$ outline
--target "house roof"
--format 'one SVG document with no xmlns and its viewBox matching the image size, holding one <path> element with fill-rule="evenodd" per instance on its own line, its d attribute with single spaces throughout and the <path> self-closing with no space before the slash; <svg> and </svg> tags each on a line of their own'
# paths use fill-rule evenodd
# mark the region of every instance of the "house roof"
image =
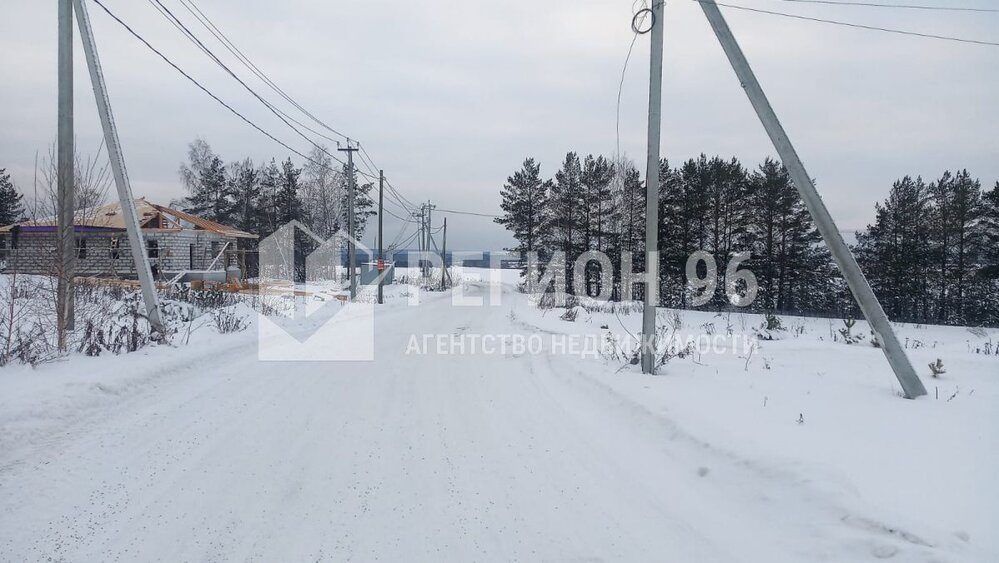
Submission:
<svg viewBox="0 0 999 563">
<path fill-rule="evenodd" d="M 258 238 L 256 235 L 178 210 L 148 202 L 143 198 L 135 199 L 135 206 L 141 229 L 190 229 L 210 231 L 227 237 L 242 238 Z M 93 229 L 126 230 L 125 221 L 119 201 L 96 208 L 77 212 L 73 226 Z M 15 224 L 20 227 L 57 227 L 57 222 L 55 216 L 41 219 L 28 221 Z M 9 232 L 14 225 L 0 227 L 0 232 Z"/>
</svg>

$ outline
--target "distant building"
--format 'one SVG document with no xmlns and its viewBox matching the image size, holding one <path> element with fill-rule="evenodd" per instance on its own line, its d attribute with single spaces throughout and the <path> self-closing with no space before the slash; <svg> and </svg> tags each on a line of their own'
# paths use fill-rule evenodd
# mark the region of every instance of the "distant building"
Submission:
<svg viewBox="0 0 999 563">
<path fill-rule="evenodd" d="M 258 236 L 174 209 L 148 202 L 141 198 L 134 201 L 153 275 L 160 279 L 183 272 L 200 271 L 224 271 L 230 259 Z M 78 213 L 74 224 L 77 258 L 77 276 L 132 278 L 137 276 L 120 204 L 116 203 Z M 55 217 L 0 227 L 0 271 L 36 274 L 53 274 L 53 265 L 57 250 L 57 225 Z"/>
</svg>

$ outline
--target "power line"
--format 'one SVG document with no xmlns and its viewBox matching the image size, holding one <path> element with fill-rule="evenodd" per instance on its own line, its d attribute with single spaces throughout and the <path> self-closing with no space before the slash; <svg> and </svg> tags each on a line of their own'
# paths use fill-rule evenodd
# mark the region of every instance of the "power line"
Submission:
<svg viewBox="0 0 999 563">
<path fill-rule="evenodd" d="M 346 135 L 329 126 L 303 107 L 275 83 L 234 44 L 195 3 L 194 0 L 180 0 L 186 9 L 218 40 L 238 59 L 257 76 L 283 98 L 319 125 L 344 139 L 349 139 Z"/>
<path fill-rule="evenodd" d="M 405 207 L 393 199 L 387 199 L 386 202 L 391 204 L 393 205 L 404 213 L 409 215 L 412 211 L 409 209 Z"/>
<path fill-rule="evenodd" d="M 633 35 L 622 70 L 617 97 L 616 114 L 616 156 L 620 158 L 620 113 L 623 90 L 626 74 L 633 51 L 635 45 L 640 34 L 635 22 L 641 17 L 641 21 L 636 22 L 638 26 L 644 23 L 645 17 L 643 10 L 647 9 L 647 3 L 642 0 L 642 8 L 637 11 L 635 9 L 638 0 L 632 3 L 632 9 L 634 13 L 632 23 Z"/>
<path fill-rule="evenodd" d="M 809 4 L 815 4 L 860 7 L 890 8 L 935 11 L 973 12 L 988 13 L 999 13 L 999 9 L 991 8 L 958 7 L 934 5 L 892 4 L 884 3 L 840 0 L 780 0 L 786 2 Z"/>
<path fill-rule="evenodd" d="M 101 9 L 149 49 L 210 97 L 252 127 L 286 149 L 307 161 L 317 164 L 314 160 L 277 138 L 240 113 L 213 93 L 172 61 L 108 9 L 100 0 L 93 0 Z"/>
<path fill-rule="evenodd" d="M 228 38 L 214 22 L 191 0 L 179 0 L 182 4 L 202 26 L 250 71 L 284 99 L 320 126 L 349 141 L 349 137 L 328 125 L 309 111 L 282 89 Z M 344 164 L 340 159 L 299 131 L 283 118 L 328 141 L 339 144 L 339 140 L 331 137 L 303 123 L 264 99 L 254 91 L 197 38 L 191 30 L 159 0 L 147 0 L 178 29 L 201 50 L 222 68 L 297 133 L 316 148 L 329 156 L 335 161 Z M 358 174 L 370 180 L 376 180 L 378 173 L 365 163 L 370 174 L 356 168 Z M 368 164 L 373 162 L 365 150 Z"/>
<path fill-rule="evenodd" d="M 436 210 L 440 212 L 452 214 L 464 215 L 484 217 L 491 218 L 500 218 L 500 215 L 488 214 L 475 212 L 461 211 L 437 208 Z"/>
<path fill-rule="evenodd" d="M 402 195 L 389 181 L 386 177 L 385 184 L 389 191 L 390 196 L 394 197 L 400 204 L 410 212 L 415 211 L 416 206 Z"/>
<path fill-rule="evenodd" d="M 414 241 L 420 233 L 419 231 L 416 231 L 405 241 L 395 245 L 391 246 L 387 251 L 392 251 L 397 249 L 401 247 L 404 247 Z"/>
<path fill-rule="evenodd" d="M 224 63 L 168 8 L 159 0 L 148 0 L 167 20 L 245 89 L 297 134 L 321 152 L 342 165 L 343 161 L 315 142 L 289 122 L 290 121 L 319 136 L 333 142 L 337 141 L 303 124 L 265 99 L 241 79 Z M 141 36 L 99 0 L 93 0 L 99 7 L 132 35 L 182 75 L 232 113 L 278 144 L 306 161 L 319 166 L 324 165 L 290 146 L 252 121 L 214 94 Z M 292 99 L 251 62 L 200 10 L 191 0 L 180 0 L 189 11 L 196 10 L 205 20 L 194 16 L 237 58 L 290 103 L 321 125 L 338 135 L 345 136 L 321 121 Z M 398 207 L 408 215 L 416 206 L 404 196 L 386 179 L 386 184 L 390 197 L 389 202 Z M 363 155 L 362 162 L 371 174 L 355 167 L 356 173 L 372 180 L 377 178 L 374 161 L 363 147 L 358 143 Z M 388 214 L 403 222 L 414 222 L 413 218 L 405 218 L 386 210 Z"/>
<path fill-rule="evenodd" d="M 403 224 L 397 233 L 393 240 L 384 250 L 388 250 L 395 247 L 402 239 L 406 231 L 407 225 Z"/>
<path fill-rule="evenodd" d="M 696 2 L 710 2 L 723 7 L 751 12 L 822 23 L 896 34 L 973 44 L 999 47 L 999 42 L 994 42 L 939 35 L 860 24 L 848 22 L 811 17 L 760 9 L 708 0 L 692 0 Z"/>
<path fill-rule="evenodd" d="M 193 0 L 180 0 L 186 9 L 234 56 L 274 91 L 309 118 L 320 126 L 340 137 L 349 141 L 350 139 L 347 135 L 333 128 L 318 118 L 288 94 L 265 73 L 241 50 L 219 28 L 196 4 Z M 367 161 L 362 160 L 369 173 L 357 170 L 358 174 L 372 180 L 378 179 L 377 168 L 365 150 L 363 153 Z M 281 113 L 303 128 L 327 140 L 334 142 L 339 142 L 301 123 L 282 111 Z"/>
<path fill-rule="evenodd" d="M 201 41 L 193 33 L 176 15 L 159 0 L 147 0 L 160 8 L 159 13 L 163 15 L 205 54 L 244 88 L 292 130 L 318 150 L 324 153 L 334 160 L 343 164 L 345 163 L 299 130 L 288 119 L 295 120 L 282 112 L 248 85 L 224 63 Z M 329 140 L 336 142 L 333 138 Z"/>
<path fill-rule="evenodd" d="M 383 211 L 387 214 L 401 221 L 409 223 L 415 223 L 415 221 L 411 218 L 407 218 L 401 217 L 398 215 L 383 207 Z"/>
<path fill-rule="evenodd" d="M 390 195 L 393 195 L 404 208 L 409 212 L 413 212 L 418 206 L 400 193 L 398 191 L 391 183 L 387 177 L 384 181 L 389 190 Z M 379 169 L 369 154 L 368 154 L 364 145 L 359 142 L 358 144 L 362 157 L 362 161 L 366 160 L 370 164 L 373 169 Z"/>
</svg>

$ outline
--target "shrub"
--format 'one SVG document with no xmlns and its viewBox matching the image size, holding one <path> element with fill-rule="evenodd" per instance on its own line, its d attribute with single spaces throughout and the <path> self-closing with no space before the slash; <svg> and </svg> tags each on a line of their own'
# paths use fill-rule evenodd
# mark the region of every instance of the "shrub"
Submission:
<svg viewBox="0 0 999 563">
<path fill-rule="evenodd" d="M 212 312 L 212 316 L 216 327 L 219 333 L 224 334 L 240 332 L 246 329 L 248 325 L 247 318 L 238 314 L 233 308 L 224 308 L 222 309 L 217 309 Z"/>
</svg>

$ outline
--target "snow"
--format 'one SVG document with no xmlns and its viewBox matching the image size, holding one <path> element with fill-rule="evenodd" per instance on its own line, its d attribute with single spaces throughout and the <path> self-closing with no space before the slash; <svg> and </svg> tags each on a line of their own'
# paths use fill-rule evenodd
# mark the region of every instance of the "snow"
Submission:
<svg viewBox="0 0 999 563">
<path fill-rule="evenodd" d="M 924 344 L 908 351 L 931 395 L 915 401 L 904 400 L 880 350 L 865 342 L 849 345 L 831 340 L 842 321 L 783 317 L 781 340 L 754 341 L 762 317 L 679 311 L 681 338 L 713 331 L 735 345 L 671 360 L 657 376 L 644 376 L 636 366 L 555 345 L 561 339 L 637 333 L 641 320 L 633 306 L 618 314 L 585 302 L 574 323 L 560 319 L 561 310 L 539 310 L 514 289 L 517 273 L 476 270 L 461 277 L 465 296 L 486 301 L 482 307 L 453 306 L 451 293 L 423 293 L 418 308 L 409 306 L 411 288 L 394 285 L 377 313 L 374 362 L 260 362 L 254 317 L 248 330 L 224 335 L 205 325 L 185 344 L 151 346 L 129 355 L 71 358 L 37 367 L 7 366 L 0 376 L 0 561 L 62 560 L 358 560 L 872 561 L 999 561 L 999 408 L 999 357 L 974 353 L 984 342 L 999 342 L 999 330 L 977 333 L 958 327 L 898 325 L 900 339 Z M 509 349 L 488 353 L 405 353 L 414 334 L 454 337 L 505 335 L 544 341 L 543 353 Z M 931 379 L 927 363 L 942 358 L 948 373 Z M 861 320 L 852 332 L 868 334 Z"/>
</svg>

